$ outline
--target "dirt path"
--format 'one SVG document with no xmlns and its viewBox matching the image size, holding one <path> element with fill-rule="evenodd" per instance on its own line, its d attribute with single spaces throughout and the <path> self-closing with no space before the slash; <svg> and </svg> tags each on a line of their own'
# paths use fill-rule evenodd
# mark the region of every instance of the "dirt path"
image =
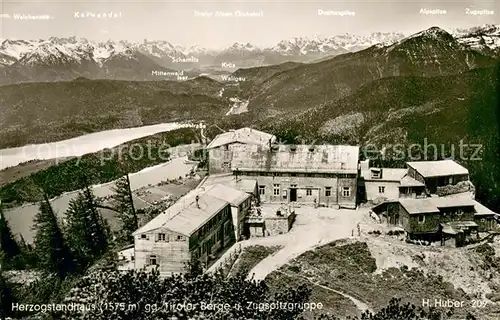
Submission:
<svg viewBox="0 0 500 320">
<path fill-rule="evenodd" d="M 365 311 L 367 310 L 373 313 L 373 310 L 364 302 L 356 298 L 345 293 L 331 288 L 323 285 L 308 278 L 307 277 L 294 274 L 291 274 L 280 271 L 276 271 L 289 277 L 291 277 L 300 278 L 305 280 L 314 285 L 322 288 L 329 291 L 334 292 L 348 299 L 353 302 L 360 312 L 360 314 Z"/>
<path fill-rule="evenodd" d="M 283 245 L 285 246 L 273 255 L 266 258 L 260 262 L 250 271 L 249 276 L 257 280 L 263 280 L 269 274 L 305 252 L 333 241 L 345 238 L 351 237 L 354 229 L 357 234 L 357 223 L 361 221 L 366 212 L 362 211 L 344 209 L 338 210 L 334 210 L 330 208 L 304 208 L 296 208 L 297 219 L 291 231 L 275 241 L 272 245 Z M 274 237 L 263 238 L 272 242 Z"/>
</svg>

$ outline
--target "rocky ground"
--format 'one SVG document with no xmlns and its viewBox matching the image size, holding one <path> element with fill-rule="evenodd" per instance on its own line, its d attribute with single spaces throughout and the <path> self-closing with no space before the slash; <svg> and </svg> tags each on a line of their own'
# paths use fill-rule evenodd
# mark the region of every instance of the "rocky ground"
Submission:
<svg viewBox="0 0 500 320">
<path fill-rule="evenodd" d="M 302 283 L 308 284 L 313 290 L 311 301 L 324 303 L 323 312 L 343 316 L 359 315 L 362 310 L 369 309 L 375 311 L 386 305 L 393 296 L 420 307 L 427 298 L 433 303 L 438 299 L 463 302 L 462 307 L 453 309 L 454 319 L 464 319 L 468 312 L 480 319 L 491 320 L 500 318 L 499 290 L 500 286 L 500 239 L 461 248 L 455 248 L 436 246 L 423 246 L 406 243 L 401 235 L 394 235 L 393 228 L 377 223 L 369 217 L 368 211 L 363 208 L 356 210 L 336 210 L 325 208 L 316 209 L 307 207 L 297 209 L 297 221 L 289 233 L 273 237 L 255 238 L 241 242 L 243 247 L 258 245 L 270 247 L 280 245 L 281 249 L 263 259 L 253 267 L 249 274 L 266 281 L 274 288 Z M 312 319 L 313 314 L 307 314 L 305 318 Z M 451 311 L 444 307 L 443 312 Z M 357 227 L 359 222 L 359 234 Z"/>
</svg>

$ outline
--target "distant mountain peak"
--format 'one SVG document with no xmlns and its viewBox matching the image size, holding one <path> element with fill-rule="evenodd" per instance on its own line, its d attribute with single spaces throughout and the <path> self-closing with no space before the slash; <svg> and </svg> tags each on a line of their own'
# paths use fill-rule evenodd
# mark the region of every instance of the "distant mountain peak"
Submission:
<svg viewBox="0 0 500 320">
<path fill-rule="evenodd" d="M 444 38 L 450 40 L 448 39 L 453 39 L 453 37 L 450 33 L 439 27 L 435 26 L 430 28 L 423 31 L 417 33 L 405 39 L 408 39 L 422 37 L 436 39 L 442 39 Z"/>
<path fill-rule="evenodd" d="M 73 80 L 74 82 L 78 82 L 89 81 L 91 80 L 85 77 L 81 76 L 82 77 L 78 77 Z"/>
<path fill-rule="evenodd" d="M 480 27 L 475 27 L 467 29 L 456 29 L 451 31 L 459 43 L 467 46 L 481 53 L 495 56 L 500 57 L 500 25 L 496 24 L 487 24 Z"/>
</svg>

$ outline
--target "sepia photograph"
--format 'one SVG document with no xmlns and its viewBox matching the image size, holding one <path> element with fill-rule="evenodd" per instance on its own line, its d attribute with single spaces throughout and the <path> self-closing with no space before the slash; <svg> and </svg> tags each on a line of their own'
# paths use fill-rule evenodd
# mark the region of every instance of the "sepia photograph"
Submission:
<svg viewBox="0 0 500 320">
<path fill-rule="evenodd" d="M 433 320 L 500 320 L 500 0 L 0 0 L 0 320 Z"/>
</svg>

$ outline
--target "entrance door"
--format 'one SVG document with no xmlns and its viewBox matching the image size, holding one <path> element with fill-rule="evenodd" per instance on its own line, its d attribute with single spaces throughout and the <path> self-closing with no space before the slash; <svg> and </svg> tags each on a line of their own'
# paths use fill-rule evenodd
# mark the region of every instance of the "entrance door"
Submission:
<svg viewBox="0 0 500 320">
<path fill-rule="evenodd" d="M 296 202 L 297 200 L 297 189 L 295 188 L 290 188 L 290 202 Z"/>
</svg>

